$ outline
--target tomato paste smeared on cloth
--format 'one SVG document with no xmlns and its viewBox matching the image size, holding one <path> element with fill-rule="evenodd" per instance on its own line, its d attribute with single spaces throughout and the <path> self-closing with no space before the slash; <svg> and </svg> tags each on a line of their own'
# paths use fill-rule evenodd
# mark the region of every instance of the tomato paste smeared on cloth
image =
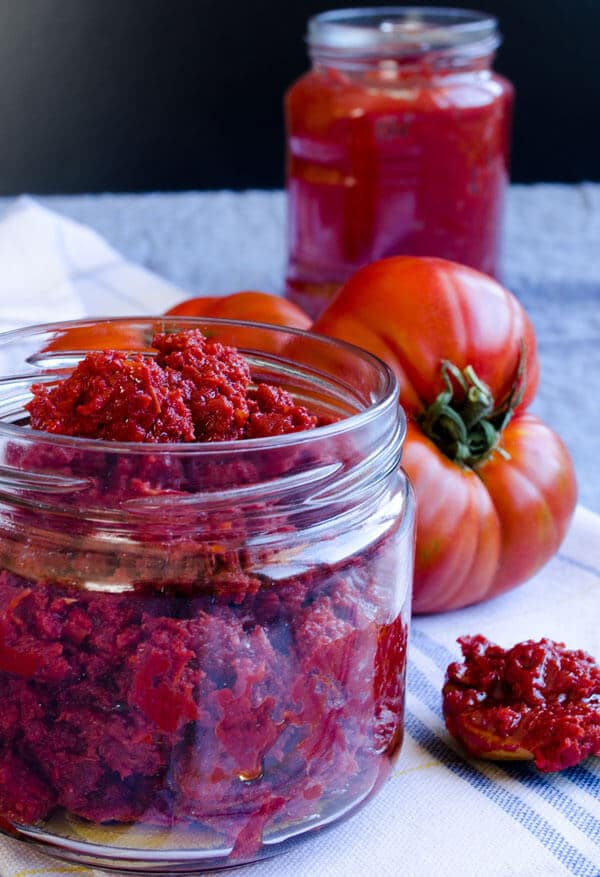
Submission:
<svg viewBox="0 0 600 877">
<path fill-rule="evenodd" d="M 444 715 L 448 729 L 472 755 L 489 758 L 534 759 L 537 768 L 546 772 L 557 771 L 575 765 L 590 755 L 600 755 L 600 667 L 590 655 L 580 650 L 567 650 L 563 644 L 548 639 L 522 642 L 506 650 L 479 635 L 459 638 L 465 662 L 455 662 L 448 666 L 443 693 Z"/>
<path fill-rule="evenodd" d="M 302 818 L 363 797 L 385 780 L 401 741 L 407 630 L 401 615 L 391 612 L 381 578 L 391 562 L 387 537 L 334 565 L 321 564 L 277 579 L 252 571 L 248 548 L 216 551 L 214 543 L 182 542 L 180 552 L 190 552 L 194 571 L 190 578 L 157 587 L 141 562 L 128 593 L 91 592 L 71 583 L 85 578 L 88 522 L 81 529 L 82 549 L 61 581 L 44 579 L 34 543 L 14 561 L 9 542 L 0 535 L 5 567 L 0 578 L 0 815 L 19 824 L 39 823 L 59 813 L 95 824 L 113 822 L 165 827 L 202 825 L 232 849 L 232 860 L 255 856 L 265 829 L 284 828 Z M 154 337 L 157 358 L 108 352 L 90 353 L 67 379 L 52 388 L 37 387 L 29 407 L 34 428 L 71 435 L 151 442 L 240 439 L 311 429 L 321 422 L 283 390 L 266 384 L 251 385 L 248 364 L 238 352 L 191 332 Z M 110 471 L 89 472 L 91 495 L 114 501 L 152 493 L 160 482 L 165 493 L 181 491 L 198 480 L 192 457 L 174 464 L 146 454 L 143 460 L 124 455 Z M 63 470 L 81 474 L 82 452 L 75 448 L 56 448 Z M 244 537 L 243 512 L 220 512 L 217 527 L 224 522 Z M 168 536 L 150 532 L 140 535 L 150 546 Z M 33 457 L 20 463 L 39 469 L 49 462 Z M 115 552 L 115 571 L 127 561 Z M 169 542 L 169 553 L 177 552 L 177 542 Z"/>
</svg>

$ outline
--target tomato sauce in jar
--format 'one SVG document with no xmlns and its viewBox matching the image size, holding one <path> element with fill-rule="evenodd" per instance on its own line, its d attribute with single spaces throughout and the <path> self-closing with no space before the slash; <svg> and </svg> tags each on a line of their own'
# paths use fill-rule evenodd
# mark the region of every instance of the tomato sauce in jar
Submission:
<svg viewBox="0 0 600 877">
<path fill-rule="evenodd" d="M 508 158 L 513 90 L 511 84 L 490 69 L 499 40 L 496 19 L 482 13 L 452 9 L 391 7 L 387 9 L 340 10 L 319 15 L 309 21 L 308 42 L 314 67 L 291 86 L 286 96 L 288 228 L 287 296 L 316 316 L 341 283 L 359 267 L 377 259 L 400 254 L 445 257 L 497 275 L 504 196 L 508 178 Z"/>
</svg>

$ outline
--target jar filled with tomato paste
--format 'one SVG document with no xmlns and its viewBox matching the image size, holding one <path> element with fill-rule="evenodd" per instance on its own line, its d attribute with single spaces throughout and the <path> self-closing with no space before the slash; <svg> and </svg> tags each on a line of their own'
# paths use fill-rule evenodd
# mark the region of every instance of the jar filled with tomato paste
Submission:
<svg viewBox="0 0 600 877">
<path fill-rule="evenodd" d="M 315 317 L 342 282 L 360 266 L 391 255 L 437 256 L 456 261 L 497 276 L 503 205 L 508 178 L 508 157 L 513 88 L 490 67 L 500 41 L 496 19 L 484 13 L 449 8 L 387 7 L 331 11 L 310 19 L 307 37 L 313 68 L 292 85 L 286 96 L 288 232 L 287 295 Z"/>
<path fill-rule="evenodd" d="M 374 794 L 389 774 L 402 742 L 407 637 L 413 553 L 413 497 L 399 463 L 405 427 L 393 374 L 381 361 L 350 345 L 301 332 L 249 324 L 172 317 L 54 325 L 10 332 L 0 338 L 0 679 L 0 829 L 55 856 L 83 864 L 140 873 L 195 872 L 253 861 L 275 854 L 352 813 Z M 194 414 L 194 426 L 204 417 L 206 440 L 164 441 L 169 429 L 187 429 L 181 398 L 199 406 L 196 376 L 202 375 L 204 399 Z M 241 424 L 244 405 L 250 405 L 252 430 L 231 438 L 223 424 Z M 229 405 L 238 374 L 249 376 L 246 396 Z M 62 434 L 82 418 L 94 426 L 85 434 Z M 135 430 L 143 424 L 148 436 L 140 441 L 121 440 Z M 190 332 L 203 349 L 191 348 Z"/>
</svg>

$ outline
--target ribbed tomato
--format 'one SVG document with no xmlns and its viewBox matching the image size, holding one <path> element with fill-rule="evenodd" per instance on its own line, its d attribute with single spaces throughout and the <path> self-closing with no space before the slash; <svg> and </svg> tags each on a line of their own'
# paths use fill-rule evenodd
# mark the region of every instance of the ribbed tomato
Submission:
<svg viewBox="0 0 600 877">
<path fill-rule="evenodd" d="M 493 279 L 464 266 L 434 258 L 393 257 L 364 267 L 350 278 L 312 328 L 316 331 L 359 344 L 385 359 L 395 371 L 400 381 L 400 397 L 410 419 L 403 460 L 417 496 L 417 548 L 413 604 L 415 612 L 432 612 L 460 607 L 500 593 L 526 580 L 556 552 L 566 532 L 576 501 L 576 480 L 570 456 L 557 434 L 525 410 L 535 396 L 539 375 L 534 329 L 518 300 Z"/>
</svg>

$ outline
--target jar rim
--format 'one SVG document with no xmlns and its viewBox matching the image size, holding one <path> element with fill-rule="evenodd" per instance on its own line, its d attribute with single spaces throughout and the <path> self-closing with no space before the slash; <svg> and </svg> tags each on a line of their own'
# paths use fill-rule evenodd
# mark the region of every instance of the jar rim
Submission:
<svg viewBox="0 0 600 877">
<path fill-rule="evenodd" d="M 0 355 L 13 342 L 38 334 L 90 327 L 99 323 L 116 327 L 144 323 L 152 327 L 154 332 L 165 331 L 171 325 L 178 331 L 188 328 L 200 328 L 205 325 L 265 331 L 314 341 L 352 354 L 378 374 L 380 390 L 374 403 L 355 413 L 328 424 L 318 426 L 310 430 L 241 440 L 236 439 L 213 442 L 129 442 L 64 435 L 35 430 L 4 421 L 0 413 L 0 437 L 38 439 L 47 444 L 93 451 L 128 454 L 135 453 L 158 455 L 170 455 L 177 453 L 196 455 L 233 454 L 243 450 L 248 452 L 329 438 L 357 429 L 382 416 L 394 403 L 400 423 L 401 444 L 406 432 L 406 416 L 398 401 L 398 381 L 392 369 L 377 356 L 349 342 L 304 330 L 285 327 L 266 323 L 202 317 L 136 316 L 65 321 L 27 326 L 0 333 Z M 0 375 L 0 406 L 2 401 L 2 391 L 13 382 L 27 378 L 32 384 L 41 373 L 32 371 L 29 375 Z M 143 350 L 132 350 L 133 354 L 148 352 Z M 77 350 L 82 356 L 89 351 Z"/>
<path fill-rule="evenodd" d="M 492 53 L 501 42 L 497 18 L 485 12 L 461 8 L 428 6 L 421 7 L 405 6 L 363 7 L 331 10 L 311 17 L 308 23 L 307 43 L 313 52 L 325 51 L 338 53 L 342 56 L 351 55 L 369 56 L 386 55 L 400 56 L 420 54 L 430 51 L 444 51 L 463 48 L 472 50 L 476 47 L 481 54 Z"/>
</svg>

